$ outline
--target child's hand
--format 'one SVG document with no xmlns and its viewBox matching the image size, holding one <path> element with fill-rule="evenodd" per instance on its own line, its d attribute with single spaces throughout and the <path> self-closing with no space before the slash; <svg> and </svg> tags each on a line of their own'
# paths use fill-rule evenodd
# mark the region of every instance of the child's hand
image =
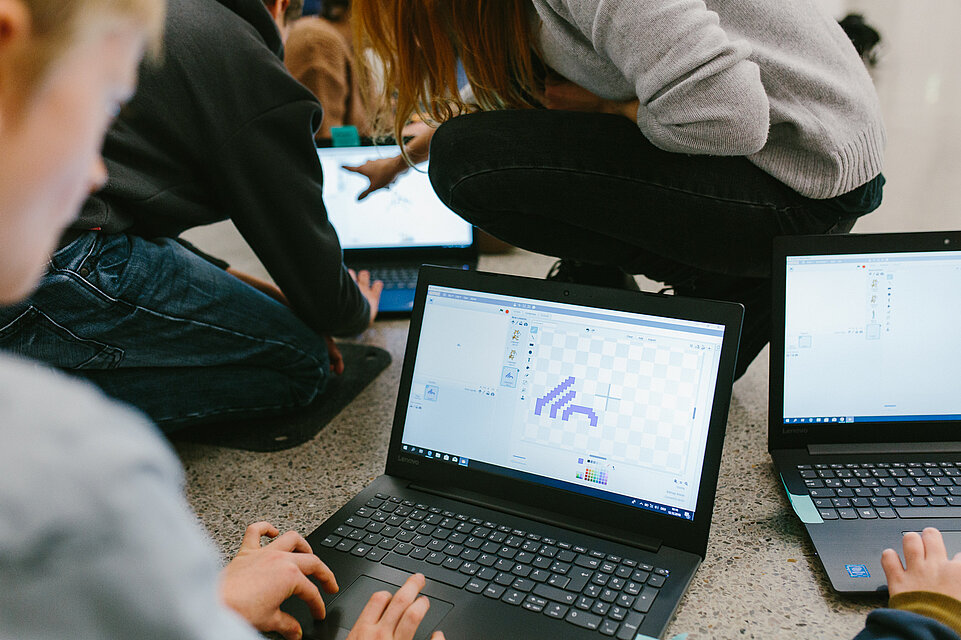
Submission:
<svg viewBox="0 0 961 640">
<path fill-rule="evenodd" d="M 881 563 L 886 575 L 890 595 L 894 596 L 900 593 L 914 591 L 926 591 L 940 593 L 961 601 L 961 552 L 949 561 L 941 533 L 936 528 L 925 528 L 920 536 L 913 531 L 904 535 L 902 543 L 905 562 L 904 568 L 897 553 L 892 549 L 886 549 L 882 555 Z"/>
</svg>

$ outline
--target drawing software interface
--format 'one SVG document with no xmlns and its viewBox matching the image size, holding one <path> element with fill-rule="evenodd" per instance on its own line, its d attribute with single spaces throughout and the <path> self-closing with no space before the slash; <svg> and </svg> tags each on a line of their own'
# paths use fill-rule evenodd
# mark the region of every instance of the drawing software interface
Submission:
<svg viewBox="0 0 961 640">
<path fill-rule="evenodd" d="M 346 170 L 343 166 L 359 166 L 370 160 L 395 157 L 401 152 L 396 144 L 380 146 L 317 148 L 324 176 L 323 196 L 329 218 L 336 231 L 344 249 L 358 249 L 396 247 L 467 246 L 472 242 L 471 225 L 459 217 L 440 201 L 429 182 L 426 162 L 401 174 L 389 187 L 375 191 L 359 202 L 356 197 L 370 186 L 368 179 L 362 175 Z"/>
<path fill-rule="evenodd" d="M 961 317 L 961 252 L 938 252 L 788 257 L 786 267 L 784 398 L 783 421 L 828 424 L 869 421 L 960 419 L 961 415 L 961 334 L 957 320 Z"/>
<path fill-rule="evenodd" d="M 428 290 L 402 444 L 406 451 L 684 518 L 693 520 L 715 387 L 723 332 L 722 325 L 635 314 L 432 286 Z"/>
</svg>

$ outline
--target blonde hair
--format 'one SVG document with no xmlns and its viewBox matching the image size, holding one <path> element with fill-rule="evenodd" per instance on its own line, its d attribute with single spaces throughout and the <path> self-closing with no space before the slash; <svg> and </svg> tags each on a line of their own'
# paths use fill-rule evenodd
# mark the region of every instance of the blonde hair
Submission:
<svg viewBox="0 0 961 640">
<path fill-rule="evenodd" d="M 414 114 L 438 124 L 458 114 L 480 109 L 489 110 L 532 107 L 539 67 L 532 43 L 529 0 L 352 0 L 351 17 L 359 51 L 369 46 L 383 65 L 383 86 L 391 89 L 379 97 L 380 109 L 374 124 L 382 126 L 385 112 L 390 112 L 395 136 L 399 141 L 402 128 Z M 474 95 L 474 104 L 465 104 L 457 88 L 457 59 L 462 62 Z"/>
<path fill-rule="evenodd" d="M 29 69 L 24 69 L 28 85 L 34 85 L 55 61 L 64 55 L 68 55 L 69 50 L 89 28 L 109 20 L 128 20 L 143 30 L 146 37 L 150 54 L 155 56 L 159 54 L 166 8 L 166 0 L 22 0 L 30 15 L 31 23 L 32 46 L 29 52 Z"/>
</svg>

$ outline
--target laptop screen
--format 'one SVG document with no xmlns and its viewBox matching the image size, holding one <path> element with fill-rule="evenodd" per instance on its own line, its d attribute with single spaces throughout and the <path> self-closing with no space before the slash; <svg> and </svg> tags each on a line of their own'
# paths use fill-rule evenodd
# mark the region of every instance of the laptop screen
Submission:
<svg viewBox="0 0 961 640">
<path fill-rule="evenodd" d="M 783 423 L 835 429 L 844 429 L 838 423 L 915 421 L 955 421 L 961 419 L 961 352 L 958 348 L 958 320 L 961 316 L 961 251 L 934 251 L 792 256 L 786 257 L 786 272 Z"/>
<path fill-rule="evenodd" d="M 472 227 L 443 204 L 435 193 L 428 179 L 426 162 L 401 174 L 389 187 L 377 190 L 358 202 L 358 196 L 369 187 L 369 180 L 363 175 L 346 170 L 344 166 L 358 167 L 368 161 L 395 157 L 401 152 L 398 145 L 317 148 L 324 176 L 323 195 L 329 218 L 336 231 L 345 250 L 362 249 L 438 247 L 469 247 L 472 242 Z"/>
<path fill-rule="evenodd" d="M 401 444 L 402 451 L 515 479 L 533 482 L 689 520 L 694 520 L 721 351 L 724 325 L 610 310 L 432 285 L 428 289 Z"/>
</svg>

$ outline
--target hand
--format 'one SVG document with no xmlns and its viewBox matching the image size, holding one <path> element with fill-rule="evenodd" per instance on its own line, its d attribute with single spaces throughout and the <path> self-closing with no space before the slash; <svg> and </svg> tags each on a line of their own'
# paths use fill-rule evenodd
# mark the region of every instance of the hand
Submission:
<svg viewBox="0 0 961 640">
<path fill-rule="evenodd" d="M 547 109 L 605 113 L 625 116 L 632 121 L 636 121 L 639 104 L 639 100 L 617 101 L 603 99 L 582 87 L 553 72 L 549 72 L 545 79 L 543 95 L 541 101 Z"/>
<path fill-rule="evenodd" d="M 379 299 L 384 286 L 382 281 L 378 280 L 371 282 L 369 271 L 363 270 L 358 273 L 352 269 L 348 269 L 349 273 L 368 302 L 370 306 L 370 326 L 372 326 L 377 313 L 379 303 Z"/>
<path fill-rule="evenodd" d="M 289 302 L 281 290 L 275 285 L 271 283 L 235 269 L 228 267 L 226 272 L 256 289 L 261 292 L 289 307 Z"/>
<path fill-rule="evenodd" d="M 288 640 L 300 640 L 303 631 L 296 619 L 280 610 L 279 605 L 294 594 L 305 602 L 315 619 L 324 619 L 325 605 L 318 589 L 306 576 L 313 576 L 320 582 L 327 593 L 336 593 L 338 587 L 332 572 L 312 551 L 305 539 L 295 532 L 289 531 L 281 536 L 276 528 L 264 521 L 248 526 L 237 555 L 222 571 L 220 591 L 223 602 L 243 617 L 259 631 L 277 631 Z M 277 538 L 262 548 L 260 541 L 262 535 Z"/>
<path fill-rule="evenodd" d="M 882 554 L 881 563 L 887 579 L 889 592 L 891 596 L 910 591 L 927 591 L 941 593 L 961 601 L 961 552 L 949 561 L 941 533 L 937 529 L 928 527 L 919 535 L 913 531 L 904 535 L 902 540 L 905 563 L 903 567 L 899 556 L 893 549 L 885 549 Z"/>
<path fill-rule="evenodd" d="M 401 155 L 395 157 L 371 160 L 359 166 L 342 166 L 345 170 L 357 173 L 367 177 L 370 183 L 368 188 L 358 196 L 358 200 L 362 200 L 376 190 L 389 186 L 399 175 L 407 170 L 408 166 Z"/>
<path fill-rule="evenodd" d="M 325 336 L 325 338 L 327 345 L 330 364 L 330 369 L 334 374 L 339 375 L 343 374 L 345 367 L 342 355 L 333 338 L 329 336 Z"/>
<path fill-rule="evenodd" d="M 429 602 L 426 596 L 416 596 L 424 586 L 426 580 L 422 574 L 414 574 L 408 578 L 404 585 L 393 595 L 385 591 L 374 593 L 364 608 L 348 636 L 347 640 L 411 640 L 429 608 Z M 431 635 L 431 640 L 444 640 L 443 632 L 437 631 Z"/>
</svg>

